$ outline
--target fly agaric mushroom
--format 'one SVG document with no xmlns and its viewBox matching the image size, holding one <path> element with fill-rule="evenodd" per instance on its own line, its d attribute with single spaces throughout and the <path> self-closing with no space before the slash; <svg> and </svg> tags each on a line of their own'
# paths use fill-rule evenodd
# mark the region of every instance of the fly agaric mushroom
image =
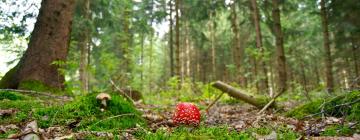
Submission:
<svg viewBox="0 0 360 140">
<path fill-rule="evenodd" d="M 96 98 L 97 100 L 101 101 L 101 111 L 103 112 L 107 106 L 107 101 L 110 100 L 111 100 L 111 96 L 109 94 L 105 93 L 101 93 L 97 95 Z"/>
<path fill-rule="evenodd" d="M 176 110 L 175 113 L 173 117 L 173 120 L 174 124 L 180 124 L 191 125 L 195 125 L 195 126 L 199 125 L 200 121 L 201 114 L 200 113 L 199 109 L 194 104 L 190 103 L 180 103 L 176 106 Z"/>
</svg>

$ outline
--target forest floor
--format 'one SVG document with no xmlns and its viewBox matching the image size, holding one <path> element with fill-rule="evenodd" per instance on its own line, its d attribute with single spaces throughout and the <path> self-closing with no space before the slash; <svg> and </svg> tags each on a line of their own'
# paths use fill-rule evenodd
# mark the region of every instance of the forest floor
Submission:
<svg viewBox="0 0 360 140">
<path fill-rule="evenodd" d="M 96 105 L 92 101 L 93 96 L 79 101 L 71 101 L 67 98 L 52 100 L 40 97 L 30 97 L 16 93 L 2 93 L 0 97 L 0 139 L 5 138 L 16 139 L 34 136 L 44 139 L 118 139 L 285 139 L 283 140 L 293 139 L 360 139 L 360 135 L 358 135 L 358 122 L 356 120 L 346 119 L 346 116 L 333 117 L 323 114 L 315 118 L 316 112 L 301 119 L 296 119 L 293 117 L 287 117 L 290 108 L 295 108 L 298 103 L 289 101 L 277 103 L 284 107 L 279 110 L 273 110 L 258 114 L 259 110 L 252 106 L 241 102 L 224 102 L 220 101 L 210 108 L 209 112 L 201 111 L 202 120 L 200 125 L 196 127 L 188 126 L 177 126 L 172 123 L 172 119 L 174 104 L 162 105 L 138 103 L 134 105 L 146 124 L 142 124 L 142 119 L 131 120 L 132 117 L 126 118 L 124 116 L 137 114 L 128 114 L 135 110 L 125 110 L 125 112 L 117 112 L 118 108 L 110 109 L 104 113 L 100 112 Z M 202 109 L 210 104 L 211 100 L 202 100 L 197 105 Z M 119 102 L 119 104 L 114 103 L 114 106 L 122 106 L 124 100 L 115 98 L 112 102 Z M 59 108 L 51 108 L 60 105 L 65 107 Z M 126 122 L 117 124 L 118 120 L 123 122 L 124 118 Z M 349 103 L 356 103 L 360 100 L 355 100 Z M 358 98 L 358 94 L 354 97 Z"/>
</svg>

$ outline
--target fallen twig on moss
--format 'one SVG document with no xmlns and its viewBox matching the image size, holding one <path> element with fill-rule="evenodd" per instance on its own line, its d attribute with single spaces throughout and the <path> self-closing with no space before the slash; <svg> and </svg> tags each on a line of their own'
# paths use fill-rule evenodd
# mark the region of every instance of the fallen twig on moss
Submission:
<svg viewBox="0 0 360 140">
<path fill-rule="evenodd" d="M 116 118 L 120 117 L 129 116 L 136 116 L 136 115 L 132 113 L 127 113 L 129 114 L 122 114 L 114 116 L 109 117 L 105 119 L 99 121 L 89 126 L 88 127 L 88 128 L 97 124 L 104 121 Z"/>
<path fill-rule="evenodd" d="M 110 80 L 109 80 L 113 87 L 114 85 L 115 89 L 119 91 L 121 95 L 125 97 L 127 99 L 133 104 L 135 104 L 135 101 L 130 97 L 121 89 L 115 85 L 114 81 L 110 78 Z"/>
</svg>

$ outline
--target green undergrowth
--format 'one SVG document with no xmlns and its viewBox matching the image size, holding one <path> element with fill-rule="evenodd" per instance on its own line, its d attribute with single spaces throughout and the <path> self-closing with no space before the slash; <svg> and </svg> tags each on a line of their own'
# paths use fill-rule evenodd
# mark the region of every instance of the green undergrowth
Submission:
<svg viewBox="0 0 360 140">
<path fill-rule="evenodd" d="M 75 99 L 75 100 L 63 106 L 55 106 L 47 108 L 39 109 L 33 115 L 38 121 L 40 127 L 45 128 L 56 125 L 60 125 L 68 127 L 74 130 L 81 130 L 104 131 L 117 131 L 121 129 L 129 128 L 134 127 L 137 125 L 143 126 L 145 123 L 140 114 L 133 105 L 117 94 L 111 94 L 112 99 L 108 103 L 107 109 L 103 112 L 100 111 L 100 101 L 96 101 L 96 94 L 90 94 Z"/>
<path fill-rule="evenodd" d="M 284 127 L 281 127 L 273 129 L 271 127 L 249 128 L 245 130 L 240 132 L 233 130 L 229 130 L 227 126 L 208 126 L 210 127 L 203 126 L 199 126 L 201 127 L 194 128 L 182 127 L 178 127 L 174 129 L 169 131 L 170 130 L 158 129 L 155 133 L 150 132 L 140 131 L 135 134 L 138 139 L 149 140 L 186 140 L 190 139 L 193 140 L 211 139 L 230 140 L 252 140 L 264 138 L 264 139 L 272 137 L 273 140 L 273 136 L 267 136 L 274 131 L 276 135 L 274 139 L 285 140 L 294 140 L 300 138 L 300 134 L 293 131 Z"/>
<path fill-rule="evenodd" d="M 170 140 L 181 140 L 196 139 L 194 140 L 200 139 L 198 140 L 207 139 L 238 139 L 236 140 L 243 139 L 254 139 L 249 134 L 245 133 L 241 133 L 234 131 L 229 131 L 227 127 L 223 126 L 224 127 L 206 127 L 202 126 L 198 128 L 195 128 L 179 127 L 169 132 L 165 130 L 161 129 L 160 129 L 153 133 L 149 132 L 138 132 L 136 135 L 137 138 L 145 140 L 165 140 L 163 139 Z"/>
<path fill-rule="evenodd" d="M 4 91 L 0 91 L 0 109 L 12 109 L 16 110 L 16 113 L 12 115 L 8 116 L 1 116 L 0 119 L 0 124 L 20 123 L 25 121 L 30 118 L 31 113 L 34 109 L 43 107 L 43 103 L 41 101 L 31 97 L 24 95 L 21 94 L 17 92 Z"/>
<path fill-rule="evenodd" d="M 360 91 L 351 91 L 353 92 L 343 93 L 332 98 L 326 99 L 319 99 L 306 104 L 300 106 L 288 112 L 286 115 L 290 117 L 294 117 L 300 119 L 305 119 L 305 117 L 310 115 L 313 117 L 324 115 L 327 116 L 340 117 L 344 117 L 345 115 L 346 120 L 351 121 L 360 121 Z"/>
<path fill-rule="evenodd" d="M 347 125 L 335 124 L 336 125 L 331 125 L 326 127 L 324 131 L 319 135 L 326 136 L 351 136 L 355 133 L 358 133 L 359 132 L 359 128 L 355 129 L 355 132 L 353 128 L 351 128 Z"/>
</svg>

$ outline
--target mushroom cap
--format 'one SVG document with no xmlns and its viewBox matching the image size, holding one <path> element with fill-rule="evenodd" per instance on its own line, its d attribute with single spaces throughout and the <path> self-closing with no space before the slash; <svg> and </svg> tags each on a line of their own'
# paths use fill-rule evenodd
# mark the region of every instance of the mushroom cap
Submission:
<svg viewBox="0 0 360 140">
<path fill-rule="evenodd" d="M 109 94 L 105 93 L 101 93 L 97 95 L 96 98 L 96 99 L 101 100 L 111 100 L 111 96 Z"/>
<path fill-rule="evenodd" d="M 201 115 L 199 110 L 196 105 L 195 105 L 191 103 L 179 103 L 176 107 L 175 113 L 173 117 L 173 122 L 176 124 L 196 125 L 198 125 L 200 122 Z"/>
</svg>

